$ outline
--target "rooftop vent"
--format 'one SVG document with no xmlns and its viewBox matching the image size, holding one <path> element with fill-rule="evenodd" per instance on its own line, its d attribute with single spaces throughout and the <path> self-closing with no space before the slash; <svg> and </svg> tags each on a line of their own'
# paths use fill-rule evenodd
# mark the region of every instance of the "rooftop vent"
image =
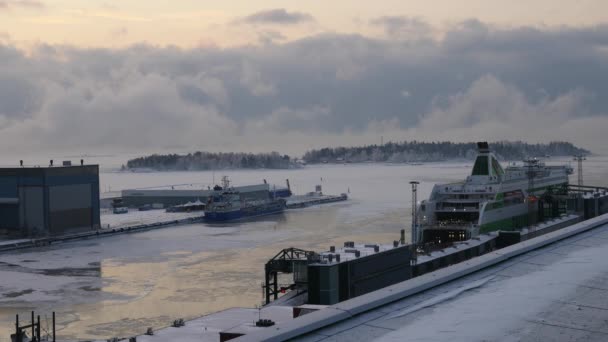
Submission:
<svg viewBox="0 0 608 342">
<path fill-rule="evenodd" d="M 269 327 L 275 325 L 275 322 L 270 319 L 259 319 L 259 320 L 255 322 L 256 327 Z"/>
</svg>

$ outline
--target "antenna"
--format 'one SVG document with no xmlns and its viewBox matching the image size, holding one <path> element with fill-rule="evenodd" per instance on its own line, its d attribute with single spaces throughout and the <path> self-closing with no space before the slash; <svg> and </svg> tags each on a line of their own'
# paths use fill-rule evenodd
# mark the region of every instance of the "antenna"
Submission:
<svg viewBox="0 0 608 342">
<path fill-rule="evenodd" d="M 224 189 L 224 190 L 228 189 L 230 185 L 230 181 L 227 175 L 223 175 L 221 180 L 222 184 L 222 186 Z"/>
<path fill-rule="evenodd" d="M 583 161 L 587 160 L 585 159 L 587 158 L 583 155 L 579 155 L 574 157 L 574 160 L 578 162 L 578 169 L 577 173 L 578 179 L 578 184 L 579 186 L 583 186 Z"/>
</svg>

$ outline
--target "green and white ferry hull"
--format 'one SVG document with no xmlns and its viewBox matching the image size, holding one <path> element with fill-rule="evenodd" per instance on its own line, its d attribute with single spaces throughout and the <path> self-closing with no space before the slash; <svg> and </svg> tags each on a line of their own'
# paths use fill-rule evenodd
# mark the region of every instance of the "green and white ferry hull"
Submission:
<svg viewBox="0 0 608 342">
<path fill-rule="evenodd" d="M 418 226 L 415 233 L 414 241 L 425 243 L 443 243 L 468 240 L 480 234 L 501 230 L 514 230 L 522 228 L 534 221 L 538 210 L 538 199 L 548 191 L 555 193 L 564 191 L 568 184 L 568 176 L 573 173 L 569 165 L 548 166 L 537 160 L 526 160 L 523 165 L 510 165 L 504 170 L 494 154 L 490 152 L 487 142 L 478 143 L 479 150 L 471 174 L 463 182 L 435 185 L 428 200 L 422 201 L 417 209 L 417 218 Z"/>
</svg>

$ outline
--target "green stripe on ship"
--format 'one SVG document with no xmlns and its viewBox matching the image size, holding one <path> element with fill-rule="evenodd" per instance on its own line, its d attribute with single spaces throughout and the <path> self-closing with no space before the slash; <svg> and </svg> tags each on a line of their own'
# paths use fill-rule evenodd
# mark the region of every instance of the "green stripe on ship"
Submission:
<svg viewBox="0 0 608 342">
<path fill-rule="evenodd" d="M 501 230 L 507 230 L 505 231 L 516 230 L 522 228 L 528 225 L 528 214 L 521 215 L 515 216 L 505 219 L 492 222 L 481 225 L 480 229 L 480 233 L 487 233 L 492 231 Z"/>
</svg>

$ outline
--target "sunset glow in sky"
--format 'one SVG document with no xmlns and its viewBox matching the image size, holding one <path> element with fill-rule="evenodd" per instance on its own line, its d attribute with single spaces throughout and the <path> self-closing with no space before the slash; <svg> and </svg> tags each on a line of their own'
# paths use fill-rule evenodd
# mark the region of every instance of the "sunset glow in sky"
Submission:
<svg viewBox="0 0 608 342">
<path fill-rule="evenodd" d="M 571 26 L 591 25 L 606 21 L 608 17 L 608 2 L 601 0 L 564 1 L 546 0 L 462 0 L 458 1 L 440 0 L 382 0 L 378 1 L 360 0 L 272 0 L 244 1 L 178 0 L 174 1 L 142 0 L 0 0 L 0 38 L 22 45 L 37 43 L 68 44 L 91 47 L 119 47 L 142 42 L 155 45 L 173 45 L 188 47 L 211 45 L 224 47 L 245 44 L 257 44 L 266 35 L 282 41 L 291 40 L 323 32 L 354 33 L 376 36 L 383 32 L 378 26 L 372 24 L 375 18 L 386 16 L 404 16 L 418 18 L 429 22 L 438 30 L 463 20 L 474 18 L 486 22 L 507 26 L 521 25 L 540 26 L 566 25 Z M 249 22 L 244 19 L 253 14 L 282 8 L 288 14 L 303 14 L 309 16 L 299 21 L 268 21 Z"/>
</svg>

